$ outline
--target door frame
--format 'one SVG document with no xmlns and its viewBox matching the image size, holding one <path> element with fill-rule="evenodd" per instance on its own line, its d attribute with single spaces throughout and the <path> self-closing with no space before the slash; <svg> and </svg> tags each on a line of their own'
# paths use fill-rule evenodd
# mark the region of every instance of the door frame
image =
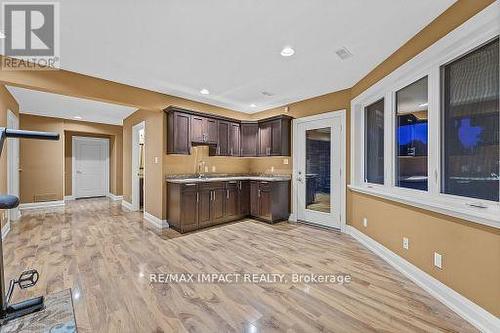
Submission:
<svg viewBox="0 0 500 333">
<path fill-rule="evenodd" d="M 109 178 L 110 168 L 109 157 L 110 159 L 109 152 L 109 138 L 90 137 L 82 136 L 72 136 L 72 192 L 71 196 L 74 200 L 79 198 L 77 194 L 76 187 L 76 169 L 75 165 L 76 157 L 75 159 L 76 145 L 76 141 L 90 142 L 94 142 L 99 141 L 105 143 L 105 157 L 106 155 L 105 162 L 105 184 L 106 190 L 103 196 L 106 196 L 109 192 Z"/>
<path fill-rule="evenodd" d="M 319 120 L 323 120 L 340 119 L 341 129 L 341 143 L 340 145 L 341 149 L 340 176 L 341 192 L 340 199 L 340 230 L 345 233 L 346 229 L 346 194 L 347 190 L 346 175 L 347 158 L 346 153 L 347 148 L 346 145 L 347 132 L 346 119 L 347 110 L 343 109 L 310 116 L 293 119 L 292 124 L 293 129 L 292 133 L 293 141 L 292 148 L 293 160 L 292 185 L 292 213 L 289 219 L 290 221 L 297 222 L 298 212 L 298 203 L 299 199 L 298 194 L 298 165 L 300 164 L 299 157 L 300 155 L 298 150 L 300 145 L 299 146 L 298 126 L 303 123 Z M 333 164 L 330 165 L 333 169 Z"/>
<path fill-rule="evenodd" d="M 131 160 L 132 158 L 131 171 L 131 205 L 132 211 L 139 211 L 140 207 L 139 186 L 138 168 L 139 162 L 139 132 L 141 129 L 144 130 L 144 155 L 146 158 L 146 136 L 145 121 L 142 121 L 132 126 L 132 153 Z M 146 159 L 144 162 L 144 170 L 143 201 L 143 211 L 146 212 L 146 197 L 145 193 L 146 185 Z"/>
<path fill-rule="evenodd" d="M 13 194 L 19 197 L 20 195 L 20 176 L 19 172 L 20 166 L 20 143 L 18 138 L 8 138 L 7 141 L 7 189 L 9 194 Z M 15 129 L 19 129 L 19 118 L 9 109 L 7 109 L 7 128 Z M 10 147 L 9 143 L 15 141 L 13 140 L 17 140 L 17 168 L 13 169 L 13 165 L 12 156 L 11 152 L 9 151 Z M 8 221 L 15 221 L 19 219 L 21 215 L 18 207 L 8 210 Z M 11 177 L 17 175 L 17 193 L 13 193 L 13 189 L 11 189 Z"/>
</svg>

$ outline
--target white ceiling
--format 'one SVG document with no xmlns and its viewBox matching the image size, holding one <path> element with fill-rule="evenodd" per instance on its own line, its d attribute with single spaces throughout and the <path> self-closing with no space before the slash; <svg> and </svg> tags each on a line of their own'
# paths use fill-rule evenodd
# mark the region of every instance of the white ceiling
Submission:
<svg viewBox="0 0 500 333">
<path fill-rule="evenodd" d="M 20 112 L 22 113 L 76 120 L 118 125 L 122 125 L 124 118 L 136 111 L 136 108 L 122 106 L 89 100 L 48 93 L 8 86 L 7 88 L 11 93 L 19 104 Z M 83 119 L 74 119 L 75 115 Z"/>
<path fill-rule="evenodd" d="M 66 0 L 60 2 L 61 68 L 152 90 L 245 112 L 255 112 L 350 87 L 391 54 L 452 4 L 453 0 L 193 0 Z M 334 52 L 346 46 L 353 56 L 342 62 Z M 293 46 L 296 55 L 286 58 L 279 55 L 283 46 Z M 198 92 L 205 87 L 212 93 L 206 97 Z M 263 95 L 263 91 L 273 93 L 271 97 Z"/>
</svg>

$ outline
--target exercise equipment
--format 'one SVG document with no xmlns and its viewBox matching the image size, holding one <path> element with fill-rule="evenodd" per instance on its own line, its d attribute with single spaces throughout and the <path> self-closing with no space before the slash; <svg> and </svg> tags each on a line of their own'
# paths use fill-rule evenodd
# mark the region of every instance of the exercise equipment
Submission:
<svg viewBox="0 0 500 333">
<path fill-rule="evenodd" d="M 37 270 L 33 269 L 28 270 L 21 273 L 18 279 L 14 279 L 9 282 L 9 290 L 5 293 L 5 283 L 3 257 L 3 246 L 1 236 L 0 239 L 0 326 L 7 321 L 44 309 L 44 297 L 40 296 L 13 304 L 9 304 L 16 285 L 21 289 L 33 287 L 38 282 L 39 274 Z M 0 127 L 0 156 L 2 152 L 4 143 L 6 138 L 22 138 L 48 140 L 59 140 L 59 134 L 48 132 L 31 131 L 8 129 Z M 0 209 L 9 209 L 16 208 L 19 204 L 19 198 L 12 195 L 0 195 Z"/>
</svg>

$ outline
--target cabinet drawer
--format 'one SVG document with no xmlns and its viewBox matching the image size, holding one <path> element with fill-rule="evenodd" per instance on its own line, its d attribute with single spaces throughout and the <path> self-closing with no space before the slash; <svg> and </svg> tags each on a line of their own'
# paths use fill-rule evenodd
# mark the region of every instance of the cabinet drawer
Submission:
<svg viewBox="0 0 500 333">
<path fill-rule="evenodd" d="M 271 189 L 271 183 L 266 181 L 259 181 L 259 188 L 264 191 L 270 191 Z"/>
<path fill-rule="evenodd" d="M 181 185 L 181 190 L 182 192 L 191 191 L 198 191 L 198 184 L 196 183 L 186 183 Z"/>
<path fill-rule="evenodd" d="M 222 182 L 202 182 L 204 183 L 200 183 L 199 186 L 200 191 L 205 190 L 209 190 L 224 189 L 224 183 Z"/>
</svg>

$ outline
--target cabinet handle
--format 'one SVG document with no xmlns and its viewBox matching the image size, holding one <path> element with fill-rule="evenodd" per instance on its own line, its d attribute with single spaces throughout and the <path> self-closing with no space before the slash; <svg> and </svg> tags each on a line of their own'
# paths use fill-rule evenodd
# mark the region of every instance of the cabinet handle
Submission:
<svg viewBox="0 0 500 333">
<path fill-rule="evenodd" d="M 190 184 L 185 184 L 185 186 L 196 186 L 196 184 L 194 183 L 188 183 Z"/>
<path fill-rule="evenodd" d="M 270 155 L 271 152 L 271 148 L 267 147 L 266 150 L 267 155 Z"/>
<path fill-rule="evenodd" d="M 197 191 L 196 196 L 196 201 L 199 202 L 199 194 Z"/>
<path fill-rule="evenodd" d="M 266 181 L 261 181 L 261 184 L 268 184 L 268 182 Z"/>
<path fill-rule="evenodd" d="M 226 196 L 228 200 L 229 198 L 229 190 L 226 190 Z"/>
<path fill-rule="evenodd" d="M 239 189 L 241 192 L 242 188 L 242 183 L 240 180 L 238 187 L 239 185 Z"/>
<path fill-rule="evenodd" d="M 213 199 L 213 191 L 210 191 L 210 201 L 214 200 Z"/>
<path fill-rule="evenodd" d="M 258 197 L 262 196 L 261 195 L 261 191 L 259 188 L 258 193 Z"/>
<path fill-rule="evenodd" d="M 216 201 L 216 192 L 214 189 L 213 194 L 213 200 Z"/>
</svg>

